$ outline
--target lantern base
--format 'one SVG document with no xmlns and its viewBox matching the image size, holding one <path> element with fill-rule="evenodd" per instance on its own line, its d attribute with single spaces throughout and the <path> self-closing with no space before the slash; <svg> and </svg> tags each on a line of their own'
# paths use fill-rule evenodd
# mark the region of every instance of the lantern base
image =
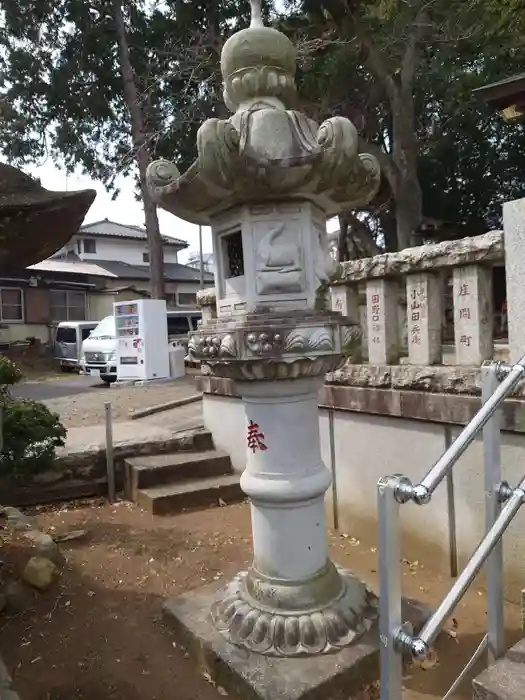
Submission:
<svg viewBox="0 0 525 700">
<path fill-rule="evenodd" d="M 269 656 L 284 657 L 309 656 L 333 652 L 354 643 L 371 628 L 377 617 L 377 598 L 364 584 L 347 571 L 338 571 L 330 561 L 325 568 L 310 579 L 295 582 L 269 578 L 254 570 L 240 572 L 226 587 L 211 609 L 212 618 L 216 627 L 230 643 L 253 652 Z"/>
<path fill-rule="evenodd" d="M 355 697 L 379 679 L 379 637 L 377 624 L 350 645 L 333 653 L 302 657 L 274 657 L 252 652 L 230 643 L 216 627 L 209 611 L 224 592 L 224 584 L 212 583 L 167 601 L 164 606 L 165 620 L 175 633 L 177 643 L 186 649 L 209 681 L 219 688 L 221 694 L 251 700 L 343 700 Z M 412 624 L 417 633 L 431 613 L 426 606 L 414 601 L 403 600 L 402 609 L 403 619 Z"/>
</svg>

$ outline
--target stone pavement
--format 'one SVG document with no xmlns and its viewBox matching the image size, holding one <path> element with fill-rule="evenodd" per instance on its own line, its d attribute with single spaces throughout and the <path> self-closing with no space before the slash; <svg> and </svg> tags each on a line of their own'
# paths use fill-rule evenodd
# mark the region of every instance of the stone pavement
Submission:
<svg viewBox="0 0 525 700">
<path fill-rule="evenodd" d="M 113 445 L 119 445 L 133 443 L 140 443 L 167 439 L 178 432 L 202 426 L 203 422 L 202 413 L 202 400 L 138 420 L 130 420 L 113 423 Z M 105 446 L 105 424 L 102 422 L 96 425 L 69 428 L 66 440 L 66 447 L 57 449 L 57 456 L 75 453 L 99 450 Z"/>
</svg>

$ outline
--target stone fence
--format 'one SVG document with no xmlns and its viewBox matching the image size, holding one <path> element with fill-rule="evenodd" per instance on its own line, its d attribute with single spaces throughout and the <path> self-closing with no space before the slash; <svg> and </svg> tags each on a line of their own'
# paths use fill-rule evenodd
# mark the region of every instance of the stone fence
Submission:
<svg viewBox="0 0 525 700">
<path fill-rule="evenodd" d="M 447 325 L 447 312 L 452 311 L 455 354 L 454 364 L 468 366 L 480 366 L 482 362 L 493 358 L 494 318 L 493 267 L 504 265 L 503 231 L 494 231 L 479 236 L 418 247 L 343 263 L 341 277 L 331 289 L 331 308 L 359 320 L 363 331 L 362 355 L 351 359 L 358 363 L 365 357 L 371 365 L 397 365 L 403 355 L 408 355 L 408 364 L 420 366 L 439 365 L 443 363 L 443 343 Z M 449 288 L 451 292 L 451 310 L 447 305 Z"/>
</svg>

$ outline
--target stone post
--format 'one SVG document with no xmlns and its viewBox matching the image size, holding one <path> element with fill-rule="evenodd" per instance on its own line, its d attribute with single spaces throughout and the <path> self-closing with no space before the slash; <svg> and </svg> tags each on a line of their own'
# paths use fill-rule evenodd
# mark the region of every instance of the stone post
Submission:
<svg viewBox="0 0 525 700">
<path fill-rule="evenodd" d="M 508 328 L 509 340 L 509 362 L 515 362 L 525 355 L 525 288 L 524 284 L 525 276 L 525 198 L 508 202 L 503 205 L 504 237 L 506 280 Z"/>
<path fill-rule="evenodd" d="M 478 366 L 493 357 L 493 313 L 492 268 L 479 265 L 468 265 L 454 268 L 453 275 L 454 330 L 455 338 L 456 364 L 461 365 Z"/>
<path fill-rule="evenodd" d="M 361 311 L 359 303 L 359 293 L 357 285 L 335 285 L 330 288 L 331 300 L 331 309 L 342 314 L 344 316 L 361 325 Z M 353 362 L 358 362 L 362 360 L 363 351 L 367 348 L 363 346 L 366 342 L 366 336 L 362 335 L 361 351 L 354 353 Z"/>
<path fill-rule="evenodd" d="M 407 291 L 408 345 L 409 360 L 410 364 L 427 366 L 442 363 L 442 308 L 443 294 L 442 281 L 440 275 L 429 273 L 408 274 L 406 279 Z"/>
<path fill-rule="evenodd" d="M 368 341 L 368 356 L 370 364 L 387 365 L 398 364 L 400 355 L 399 311 L 398 306 L 398 284 L 393 280 L 383 278 L 381 279 L 370 279 L 366 283 Z"/>
<path fill-rule="evenodd" d="M 216 299 L 216 293 L 214 288 L 208 288 L 197 291 L 197 302 L 202 314 L 202 325 L 211 322 L 217 318 Z"/>
</svg>

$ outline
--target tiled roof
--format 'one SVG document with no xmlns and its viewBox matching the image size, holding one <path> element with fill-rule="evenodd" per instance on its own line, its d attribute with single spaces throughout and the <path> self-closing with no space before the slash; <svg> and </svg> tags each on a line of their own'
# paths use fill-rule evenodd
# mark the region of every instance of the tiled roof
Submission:
<svg viewBox="0 0 525 700">
<path fill-rule="evenodd" d="M 115 278 L 119 276 L 106 269 L 96 263 L 69 260 L 49 259 L 28 267 L 27 269 L 43 273 L 62 273 Z"/>
<path fill-rule="evenodd" d="M 145 228 L 139 226 L 125 225 L 105 219 L 81 227 L 78 233 L 88 234 L 91 236 L 101 236 L 131 239 L 147 240 L 147 234 Z M 173 245 L 179 248 L 188 248 L 188 242 L 173 237 L 162 235 L 162 240 L 165 245 Z"/>
<path fill-rule="evenodd" d="M 108 271 L 113 276 L 125 279 L 144 279 L 149 280 L 150 276 L 150 268 L 146 265 L 131 265 L 127 263 L 116 261 L 105 261 L 97 260 L 97 266 Z M 177 263 L 164 263 L 164 279 L 170 281 L 193 281 L 198 282 L 200 279 L 200 271 L 190 267 Z M 214 279 L 214 275 L 204 272 L 204 281 L 211 283 Z"/>
</svg>

